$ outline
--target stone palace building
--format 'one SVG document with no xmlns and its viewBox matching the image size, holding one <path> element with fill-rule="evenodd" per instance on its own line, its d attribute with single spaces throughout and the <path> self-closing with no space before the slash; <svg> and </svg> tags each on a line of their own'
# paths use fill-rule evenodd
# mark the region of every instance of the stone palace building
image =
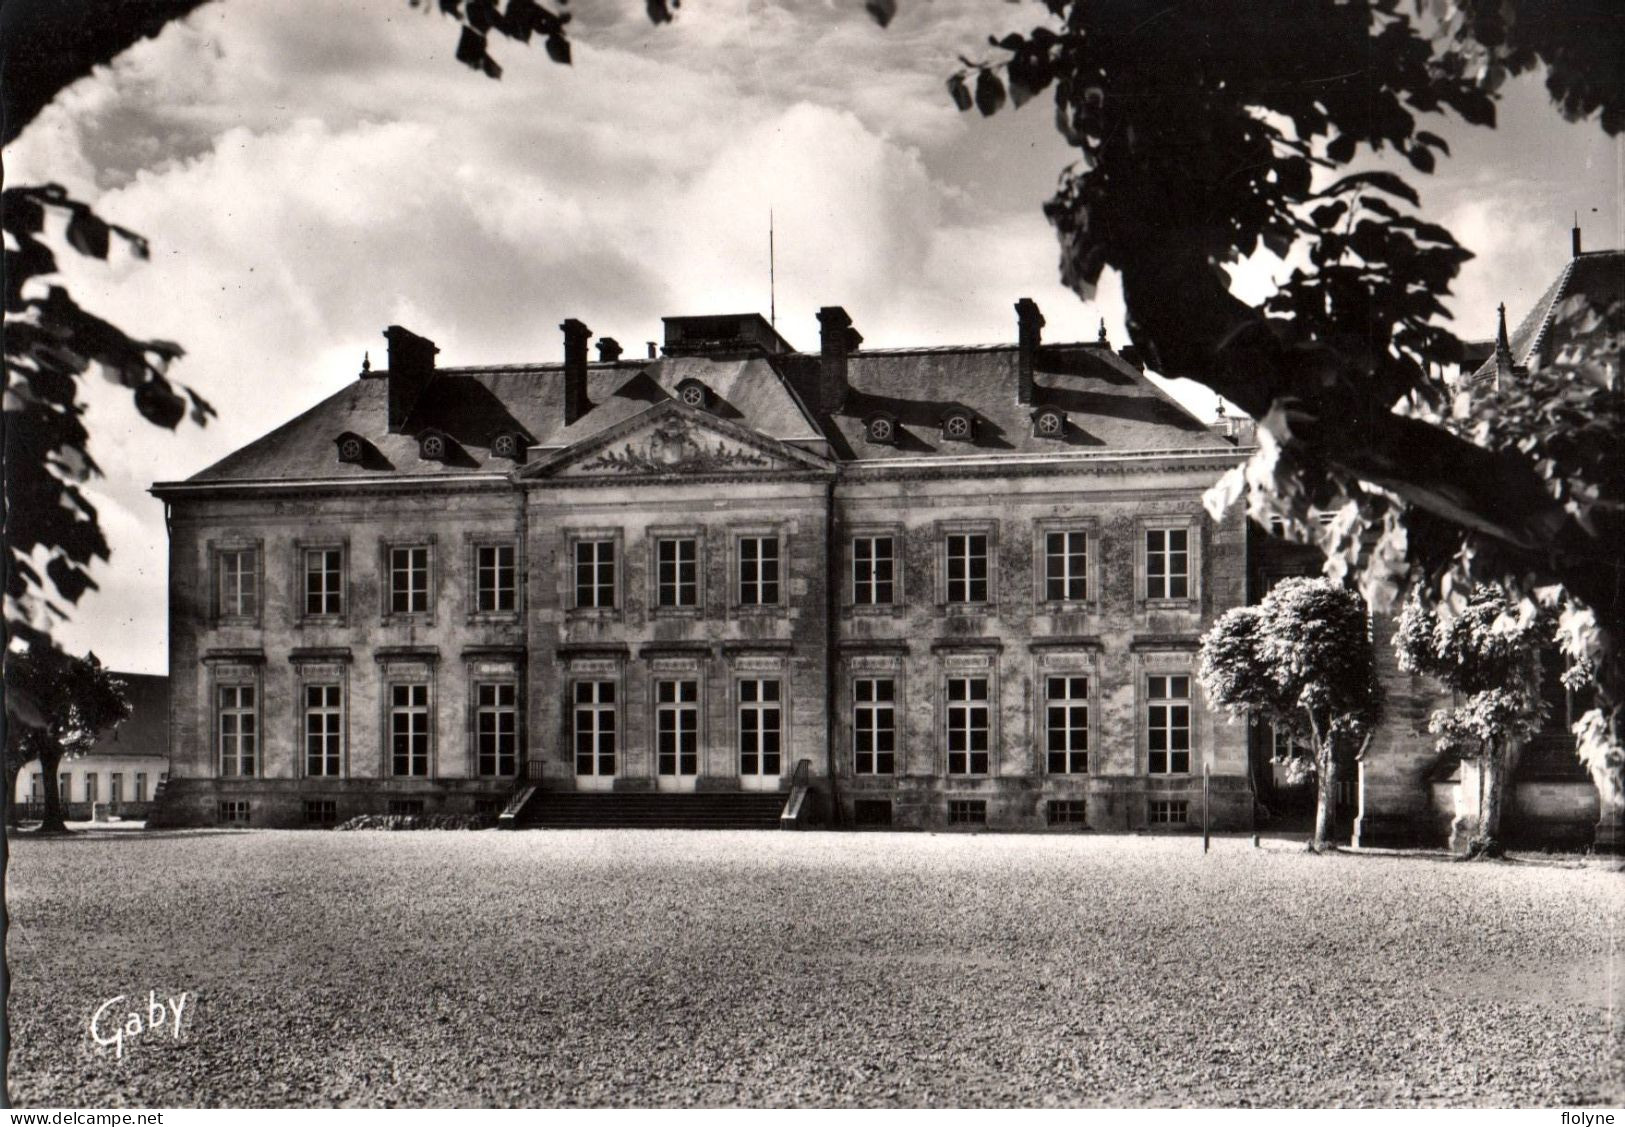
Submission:
<svg viewBox="0 0 1625 1127">
<path fill-rule="evenodd" d="M 916 827 L 1194 827 L 1206 803 L 1216 829 L 1250 826 L 1249 733 L 1204 704 L 1194 675 L 1199 637 L 1219 613 L 1248 599 L 1245 518 L 1210 519 L 1200 496 L 1247 448 L 1189 415 L 1108 342 L 1044 343 L 1039 308 L 1018 301 L 1014 345 L 868 349 L 841 307 L 819 311 L 820 352 L 796 353 L 759 314 L 666 318 L 664 348 L 633 359 L 574 319 L 561 325 L 563 363 L 441 369 L 432 342 L 391 326 L 387 364 L 188 481 L 158 484 L 171 535 L 172 774 L 152 824 L 326 825 L 362 812 L 481 812 L 546 823 L 550 811 L 598 821 L 681 819 L 684 810 L 777 823 L 782 807 L 823 820 Z"/>
</svg>

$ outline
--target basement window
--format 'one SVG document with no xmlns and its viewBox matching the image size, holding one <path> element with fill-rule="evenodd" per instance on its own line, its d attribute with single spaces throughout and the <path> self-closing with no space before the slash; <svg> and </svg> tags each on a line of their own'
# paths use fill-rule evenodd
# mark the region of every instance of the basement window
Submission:
<svg viewBox="0 0 1625 1127">
<path fill-rule="evenodd" d="M 1067 825 L 1086 826 L 1086 800 L 1052 800 L 1047 805 L 1047 821 L 1050 826 Z"/>
<path fill-rule="evenodd" d="M 948 805 L 948 820 L 950 824 L 986 825 L 986 800 L 949 800 Z"/>
<path fill-rule="evenodd" d="M 335 800 L 306 800 L 303 804 L 304 824 L 311 827 L 330 828 L 337 825 L 337 805 Z"/>
<path fill-rule="evenodd" d="M 424 811 L 424 803 L 422 799 L 394 799 L 389 802 L 388 811 L 391 816 L 415 816 L 422 815 Z"/>
<path fill-rule="evenodd" d="M 1149 805 L 1149 820 L 1153 825 L 1176 824 L 1186 824 L 1188 820 L 1188 810 L 1189 804 L 1187 800 L 1152 800 Z"/>
<path fill-rule="evenodd" d="M 248 826 L 250 822 L 250 803 L 246 800 L 220 800 L 217 806 L 217 823 L 226 826 Z"/>
</svg>

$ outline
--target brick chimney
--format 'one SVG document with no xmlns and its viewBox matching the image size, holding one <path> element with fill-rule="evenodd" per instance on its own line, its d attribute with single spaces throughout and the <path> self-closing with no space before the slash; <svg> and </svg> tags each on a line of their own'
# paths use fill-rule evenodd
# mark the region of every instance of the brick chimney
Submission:
<svg viewBox="0 0 1625 1127">
<path fill-rule="evenodd" d="M 862 337 L 852 326 L 852 321 L 844 309 L 838 306 L 821 307 L 817 315 L 821 328 L 821 360 L 819 380 L 819 409 L 829 414 L 839 411 L 844 404 L 849 390 L 848 373 L 848 355 L 862 343 Z"/>
<path fill-rule="evenodd" d="M 591 335 L 590 329 L 577 319 L 571 318 L 561 323 L 560 328 L 564 335 L 564 421 L 567 426 L 578 420 L 590 409 L 587 393 L 587 350 Z"/>
<path fill-rule="evenodd" d="M 1018 377 L 1017 398 L 1019 403 L 1030 406 L 1035 400 L 1035 361 L 1045 320 L 1036 303 L 1030 298 L 1023 297 L 1014 305 L 1018 318 Z"/>
<path fill-rule="evenodd" d="M 614 338 L 605 337 L 598 339 L 597 346 L 600 362 L 613 363 L 619 359 L 623 351 L 622 347 Z"/>
<path fill-rule="evenodd" d="M 1572 257 L 1577 258 L 1581 256 L 1582 252 L 1582 232 L 1577 220 L 1575 224 L 1571 229 L 1571 241 Z"/>
<path fill-rule="evenodd" d="M 388 365 L 387 378 L 387 430 L 392 433 L 399 432 L 419 399 L 434 377 L 437 348 L 433 342 L 395 324 L 383 331 L 387 342 Z"/>
</svg>

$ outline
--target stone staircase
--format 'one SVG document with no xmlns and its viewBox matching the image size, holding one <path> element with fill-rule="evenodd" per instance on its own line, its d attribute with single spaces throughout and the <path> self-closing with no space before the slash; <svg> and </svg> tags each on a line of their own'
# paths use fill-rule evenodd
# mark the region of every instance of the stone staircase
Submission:
<svg viewBox="0 0 1625 1127">
<path fill-rule="evenodd" d="M 778 829 L 786 795 L 778 792 L 660 793 L 638 792 L 537 792 L 517 811 L 509 824 L 517 828 L 672 828 L 695 829 Z"/>
</svg>

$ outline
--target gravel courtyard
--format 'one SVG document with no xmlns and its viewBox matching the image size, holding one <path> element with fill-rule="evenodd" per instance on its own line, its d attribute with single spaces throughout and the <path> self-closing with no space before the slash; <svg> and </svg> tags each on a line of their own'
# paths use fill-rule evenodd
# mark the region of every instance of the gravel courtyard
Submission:
<svg viewBox="0 0 1625 1127">
<path fill-rule="evenodd" d="M 87 835 L 66 842 L 12 838 L 8 879 L 12 1096 L 19 1106 L 251 1104 L 1084 1104 L 1615 1104 L 1625 1097 L 1625 1021 L 1618 998 L 1625 976 L 1625 878 L 1601 864 L 1451 864 L 1423 856 L 1307 856 L 1288 844 L 1222 838 L 1204 858 L 1197 838 L 637 832 L 202 832 Z M 91 1013 L 118 994 L 144 1015 L 149 993 L 190 996 L 178 1041 L 167 1030 L 126 1039 L 122 1060 L 89 1039 Z"/>
</svg>

